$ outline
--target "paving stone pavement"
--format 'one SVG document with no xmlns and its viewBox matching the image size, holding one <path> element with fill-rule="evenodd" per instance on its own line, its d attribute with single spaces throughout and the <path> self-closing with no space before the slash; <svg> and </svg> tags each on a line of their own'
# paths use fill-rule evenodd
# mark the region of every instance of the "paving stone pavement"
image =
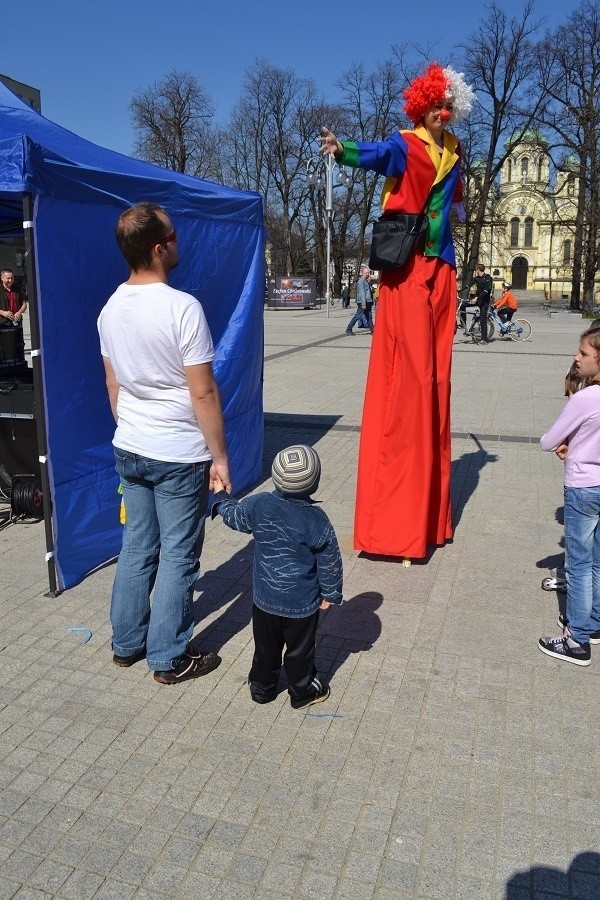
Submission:
<svg viewBox="0 0 600 900">
<path fill-rule="evenodd" d="M 195 599 L 198 642 L 223 654 L 222 667 L 204 678 L 178 686 L 158 686 L 143 664 L 120 670 L 111 664 L 108 602 L 114 569 L 110 565 L 55 599 L 47 597 L 42 524 L 18 524 L 0 531 L 0 900 L 56 897 L 68 900 L 195 898 L 357 900 L 600 897 L 599 691 L 600 659 L 586 670 L 559 663 L 537 652 L 537 636 L 556 633 L 557 596 L 540 590 L 541 578 L 561 559 L 562 470 L 554 455 L 541 453 L 537 441 L 564 403 L 562 382 L 584 324 L 578 317 L 527 310 L 535 332 L 526 345 L 497 341 L 483 349 L 456 337 L 453 388 L 453 483 L 455 540 L 408 570 L 395 561 L 362 558 L 351 547 L 357 443 L 370 336 L 342 334 L 351 311 L 331 310 L 265 312 L 265 481 L 274 451 L 294 441 L 313 443 L 322 457 L 323 477 L 319 494 L 336 527 L 344 558 L 346 603 L 322 615 L 317 660 L 333 686 L 330 701 L 302 714 L 291 710 L 285 690 L 270 706 L 252 704 L 245 683 L 251 657 L 251 540 L 210 522 Z M 94 633 L 86 644 L 70 626 L 84 626 Z"/>
</svg>

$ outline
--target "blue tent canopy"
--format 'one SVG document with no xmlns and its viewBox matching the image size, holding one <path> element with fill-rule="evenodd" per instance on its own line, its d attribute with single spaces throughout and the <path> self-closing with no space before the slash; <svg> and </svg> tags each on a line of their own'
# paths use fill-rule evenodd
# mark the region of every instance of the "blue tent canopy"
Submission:
<svg viewBox="0 0 600 900">
<path fill-rule="evenodd" d="M 41 366 L 33 365 L 44 407 L 36 412 L 46 438 L 48 478 L 51 504 L 45 503 L 46 514 L 52 514 L 52 555 L 59 589 L 71 587 L 96 568 L 119 553 L 121 538 L 112 445 L 114 425 L 108 402 L 96 326 L 97 316 L 108 297 L 129 273 L 113 238 L 117 216 L 132 203 L 151 200 L 166 208 L 178 233 L 180 262 L 170 284 L 197 296 L 205 311 L 216 348 L 215 373 L 222 396 L 233 481 L 236 493 L 256 482 L 261 474 L 263 435 L 262 384 L 263 342 L 262 315 L 265 289 L 262 197 L 166 170 L 92 144 L 41 116 L 0 83 L 0 229 L 32 229 L 37 297 L 29 290 L 32 320 L 38 315 Z M 33 221 L 23 223 L 23 198 L 33 198 Z"/>
</svg>

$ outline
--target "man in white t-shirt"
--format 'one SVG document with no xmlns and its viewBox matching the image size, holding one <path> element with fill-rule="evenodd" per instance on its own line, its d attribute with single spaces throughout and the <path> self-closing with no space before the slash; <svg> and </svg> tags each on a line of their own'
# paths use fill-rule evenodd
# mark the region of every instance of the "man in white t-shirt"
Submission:
<svg viewBox="0 0 600 900">
<path fill-rule="evenodd" d="M 127 668 L 145 657 L 158 683 L 171 684 L 206 674 L 218 666 L 221 659 L 214 653 L 202 654 L 189 647 L 194 625 L 192 608 L 193 586 L 198 572 L 209 489 L 217 477 L 231 490 L 220 397 L 212 369 L 213 345 L 202 307 L 194 297 L 168 286 L 168 274 L 178 263 L 177 237 L 166 211 L 152 203 L 140 203 L 124 212 L 117 223 L 116 240 L 131 269 L 129 280 L 117 288 L 99 315 L 98 327 L 110 404 L 117 426 L 113 441 L 117 471 L 121 479 L 126 515 L 122 549 L 118 561 L 111 601 L 113 662 Z"/>
</svg>

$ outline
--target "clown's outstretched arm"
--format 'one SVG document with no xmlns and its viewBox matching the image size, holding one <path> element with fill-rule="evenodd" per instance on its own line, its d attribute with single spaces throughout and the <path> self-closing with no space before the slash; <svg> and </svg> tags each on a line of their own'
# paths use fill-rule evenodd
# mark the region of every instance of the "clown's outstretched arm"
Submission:
<svg viewBox="0 0 600 900">
<path fill-rule="evenodd" d="M 385 176 L 399 176 L 406 170 L 407 144 L 401 134 L 397 132 L 380 141 L 369 142 L 340 141 L 326 126 L 322 126 L 322 133 L 318 138 L 320 145 L 320 152 L 324 155 L 332 155 L 340 165 L 371 170 Z"/>
</svg>

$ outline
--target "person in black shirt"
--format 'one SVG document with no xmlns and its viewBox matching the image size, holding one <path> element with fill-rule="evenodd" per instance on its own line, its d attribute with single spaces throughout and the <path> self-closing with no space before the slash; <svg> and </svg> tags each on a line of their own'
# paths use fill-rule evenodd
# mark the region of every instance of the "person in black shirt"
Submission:
<svg viewBox="0 0 600 900">
<path fill-rule="evenodd" d="M 476 302 L 480 312 L 481 344 L 487 344 L 488 337 L 487 322 L 489 307 L 493 291 L 493 283 L 490 275 L 485 272 L 485 266 L 479 262 L 476 267 L 476 273 L 471 284 L 476 286 Z"/>
</svg>

